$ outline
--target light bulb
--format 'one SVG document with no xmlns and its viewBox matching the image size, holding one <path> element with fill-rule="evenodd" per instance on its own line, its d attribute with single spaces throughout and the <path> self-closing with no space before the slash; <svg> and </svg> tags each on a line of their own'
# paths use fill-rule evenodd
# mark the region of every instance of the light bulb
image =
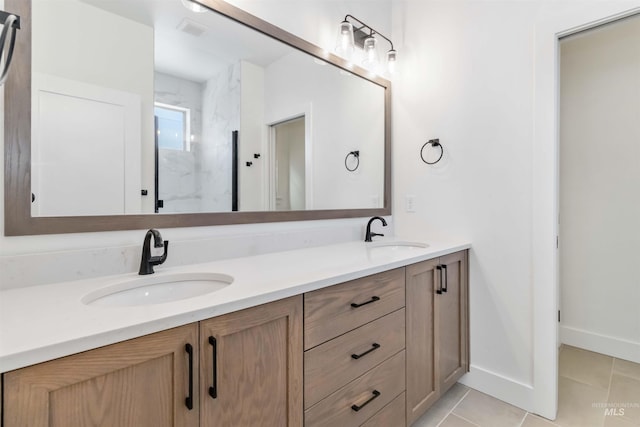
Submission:
<svg viewBox="0 0 640 427">
<path fill-rule="evenodd" d="M 378 53 L 377 48 L 377 40 L 371 35 L 364 40 L 364 58 L 362 62 L 363 66 L 371 71 L 375 71 L 379 63 Z"/>
<path fill-rule="evenodd" d="M 394 74 L 396 68 L 397 54 L 396 50 L 392 49 L 387 52 L 387 64 L 388 70 L 390 74 Z"/>
<path fill-rule="evenodd" d="M 337 54 L 341 56 L 346 59 L 350 59 L 353 53 L 354 49 L 354 35 L 353 28 L 352 24 L 345 20 L 340 24 L 338 37 L 335 50 Z"/>
</svg>

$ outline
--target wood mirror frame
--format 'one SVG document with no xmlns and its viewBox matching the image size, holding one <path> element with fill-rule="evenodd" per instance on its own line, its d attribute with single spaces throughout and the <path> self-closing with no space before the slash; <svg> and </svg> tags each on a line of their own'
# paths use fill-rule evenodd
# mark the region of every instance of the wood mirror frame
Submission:
<svg viewBox="0 0 640 427">
<path fill-rule="evenodd" d="M 391 214 L 391 85 L 389 81 L 380 77 L 373 77 L 364 69 L 351 65 L 346 61 L 298 37 L 221 0 L 199 0 L 211 10 L 306 53 L 357 75 L 385 89 L 384 136 L 384 195 L 382 208 L 292 211 L 222 212 L 175 214 L 145 214 L 90 216 L 32 217 L 31 212 L 31 139 L 31 0 L 5 0 L 5 9 L 21 16 L 21 28 L 18 32 L 12 67 L 5 86 L 5 156 L 4 160 L 5 182 L 5 236 L 13 236 L 106 231 L 138 229 L 187 227 L 255 223 L 365 217 Z"/>
</svg>

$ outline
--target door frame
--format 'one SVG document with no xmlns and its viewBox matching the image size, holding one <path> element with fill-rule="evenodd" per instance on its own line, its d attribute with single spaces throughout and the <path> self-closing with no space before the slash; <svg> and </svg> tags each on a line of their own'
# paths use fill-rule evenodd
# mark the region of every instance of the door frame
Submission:
<svg viewBox="0 0 640 427">
<path fill-rule="evenodd" d="M 535 412 L 549 419 L 555 419 L 557 414 L 558 382 L 558 343 L 559 324 L 557 320 L 559 281 L 557 244 L 559 209 L 559 72 L 560 61 L 559 52 L 559 40 L 569 35 L 640 13 L 640 2 L 611 1 L 607 2 L 591 3 L 589 7 L 573 8 L 565 13 L 549 16 L 537 23 L 534 32 L 534 137 L 532 152 L 532 266 L 534 346 L 533 385 L 533 407 Z"/>
<path fill-rule="evenodd" d="M 299 118 L 304 117 L 305 133 L 305 210 L 313 210 L 313 127 L 312 103 L 308 103 L 301 105 L 274 111 L 268 112 L 265 122 L 267 136 L 262 152 L 267 154 L 266 163 L 267 167 L 263 168 L 263 194 L 269 195 L 265 200 L 265 208 L 271 210 L 275 210 L 275 200 L 272 196 L 275 188 L 274 170 L 275 153 L 274 149 L 275 133 L 274 126 L 278 124 Z"/>
</svg>

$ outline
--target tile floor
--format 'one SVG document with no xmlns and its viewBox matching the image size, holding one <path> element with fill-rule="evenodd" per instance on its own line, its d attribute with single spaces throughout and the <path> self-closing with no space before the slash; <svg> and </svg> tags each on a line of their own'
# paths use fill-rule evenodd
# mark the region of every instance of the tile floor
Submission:
<svg viewBox="0 0 640 427">
<path fill-rule="evenodd" d="M 457 383 L 426 413 L 411 427 L 640 427 L 640 364 L 637 364 L 577 348 L 563 345 L 560 351 L 558 417 L 552 422 Z"/>
</svg>

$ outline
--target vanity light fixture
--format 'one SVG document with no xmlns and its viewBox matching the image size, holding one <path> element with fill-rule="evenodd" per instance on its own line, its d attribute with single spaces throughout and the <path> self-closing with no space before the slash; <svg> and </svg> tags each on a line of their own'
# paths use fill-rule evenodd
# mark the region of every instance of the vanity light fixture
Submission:
<svg viewBox="0 0 640 427">
<path fill-rule="evenodd" d="M 391 40 L 360 20 L 348 14 L 340 24 L 338 37 L 335 52 L 347 60 L 351 60 L 356 46 L 362 48 L 364 52 L 364 57 L 362 61 L 362 65 L 369 70 L 375 70 L 380 63 L 376 36 L 381 37 L 389 43 L 390 47 L 386 54 L 387 68 L 390 74 L 394 72 L 397 59 L 397 53 Z"/>
<path fill-rule="evenodd" d="M 203 6 L 197 2 L 192 0 L 181 0 L 182 5 L 189 10 L 196 13 L 202 13 L 206 12 L 207 9 Z"/>
</svg>

